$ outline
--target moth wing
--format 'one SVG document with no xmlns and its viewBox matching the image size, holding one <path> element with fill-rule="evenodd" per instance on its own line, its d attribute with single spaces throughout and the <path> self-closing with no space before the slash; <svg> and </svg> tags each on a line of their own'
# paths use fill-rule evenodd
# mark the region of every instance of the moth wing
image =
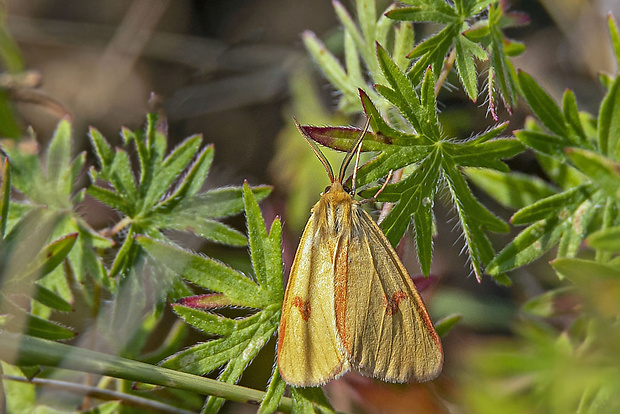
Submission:
<svg viewBox="0 0 620 414">
<path fill-rule="evenodd" d="M 313 213 L 303 233 L 291 270 L 284 301 L 278 339 L 278 362 L 281 375 L 286 382 L 295 386 L 315 386 L 323 384 L 347 372 L 350 367 L 340 345 L 335 326 L 333 270 L 332 257 L 335 241 L 327 237 L 319 228 L 319 218 Z"/>
<path fill-rule="evenodd" d="M 443 355 L 441 344 L 421 298 L 404 267 L 390 243 L 369 215 L 361 208 L 354 206 L 350 236 L 344 236 L 337 254 L 335 267 L 336 325 L 342 345 L 352 367 L 365 375 L 392 382 L 425 381 L 435 378 L 442 369 Z"/>
</svg>

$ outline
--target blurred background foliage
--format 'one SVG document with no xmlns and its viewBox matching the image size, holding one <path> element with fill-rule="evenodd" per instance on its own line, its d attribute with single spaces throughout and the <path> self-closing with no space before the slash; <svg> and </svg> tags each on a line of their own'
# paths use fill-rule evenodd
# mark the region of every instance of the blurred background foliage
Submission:
<svg viewBox="0 0 620 414">
<path fill-rule="evenodd" d="M 328 182 L 323 170 L 292 124 L 293 115 L 301 124 L 346 125 L 360 122 L 337 111 L 338 96 L 318 72 L 304 50 L 300 35 L 305 29 L 314 32 L 336 56 L 344 40 L 330 1 L 290 2 L 281 0 L 207 1 L 145 0 L 67 3 L 48 0 L 6 0 L 2 5 L 0 32 L 0 136 L 13 140 L 34 132 L 39 145 L 46 146 L 60 118 L 70 117 L 73 124 L 73 155 L 89 148 L 87 130 L 92 125 L 110 140 L 120 144 L 119 128 L 141 129 L 146 111 L 155 108 L 166 122 L 172 140 L 202 132 L 205 143 L 213 143 L 216 153 L 207 184 L 209 188 L 241 184 L 245 178 L 252 184 L 274 184 L 273 194 L 261 203 L 268 226 L 277 214 L 283 218 L 283 254 L 286 275 L 310 208 Z M 441 377 L 431 384 L 406 386 L 385 385 L 351 374 L 326 386 L 326 393 L 337 410 L 395 413 L 428 412 L 468 411 L 479 412 L 563 412 L 577 405 L 585 412 L 616 412 L 617 406 L 603 404 L 620 385 L 619 373 L 610 368 L 610 357 L 620 357 L 616 323 L 590 303 L 596 302 L 597 290 L 568 291 L 539 296 L 565 285 L 544 258 L 511 273 L 512 287 L 499 287 L 488 277 L 479 284 L 471 274 L 454 224 L 454 213 L 437 202 L 436 209 L 438 236 L 434 242 L 431 285 L 423 293 L 434 321 L 453 312 L 463 314 L 462 322 L 444 339 L 446 367 Z M 507 32 L 508 36 L 526 44 L 528 51 L 513 60 L 515 66 L 531 74 L 559 103 L 566 87 L 574 91 L 581 109 L 596 115 L 604 90 L 598 83 L 599 72 L 614 72 L 613 52 L 607 31 L 606 14 L 620 16 L 620 4 L 612 0 L 513 0 L 509 8 L 529 14 L 530 24 Z M 469 101 L 456 78 L 449 77 L 447 86 L 437 97 L 445 134 L 465 139 L 495 124 L 485 107 Z M 183 241 L 239 269 L 250 269 L 245 250 L 232 250 L 190 238 Z M 116 218 L 115 213 L 88 197 L 80 201 L 79 213 L 95 230 L 109 226 Z M 242 378 L 243 385 L 263 389 L 273 363 L 273 355 L 263 351 Z M 546 178 L 530 151 L 510 161 L 513 170 Z M 505 134 L 523 127 L 529 109 L 522 103 L 510 114 L 500 109 L 499 119 L 511 121 Z M 406 237 L 398 248 L 412 276 L 419 273 L 412 240 Z M 506 220 L 512 213 L 480 192 L 478 196 Z M 416 43 L 436 29 L 427 25 L 415 25 Z M 492 238 L 498 250 L 516 234 Z M 255 411 L 250 406 L 229 404 L 228 412 Z M 244 230 L 242 217 L 227 219 L 229 225 Z M 327 157 L 336 166 L 340 155 L 329 150 Z M 86 163 L 93 163 L 94 155 L 88 152 Z M 582 389 L 591 389 L 592 393 L 582 398 Z M 378 1 L 379 11 L 390 4 Z"/>
</svg>

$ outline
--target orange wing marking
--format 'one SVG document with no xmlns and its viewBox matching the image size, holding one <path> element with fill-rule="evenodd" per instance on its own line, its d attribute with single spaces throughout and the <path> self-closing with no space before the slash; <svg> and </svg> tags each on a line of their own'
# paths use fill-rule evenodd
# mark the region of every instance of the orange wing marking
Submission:
<svg viewBox="0 0 620 414">
<path fill-rule="evenodd" d="M 389 316 L 394 316 L 398 312 L 399 308 L 399 304 L 402 300 L 407 299 L 407 294 L 402 291 L 398 291 L 393 294 L 391 298 L 385 297 L 384 300 L 386 309 L 385 313 Z"/>
<path fill-rule="evenodd" d="M 300 313 L 303 320 L 306 321 L 310 318 L 311 308 L 310 302 L 308 300 L 304 301 L 301 297 L 297 296 L 295 296 L 292 301 L 293 306 L 297 307 Z"/>
</svg>

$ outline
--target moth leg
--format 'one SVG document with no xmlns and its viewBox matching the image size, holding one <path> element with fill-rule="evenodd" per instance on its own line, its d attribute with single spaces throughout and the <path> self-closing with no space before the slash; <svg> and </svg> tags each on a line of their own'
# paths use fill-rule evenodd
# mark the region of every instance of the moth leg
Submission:
<svg viewBox="0 0 620 414">
<path fill-rule="evenodd" d="M 387 177 L 385 181 L 381 187 L 375 194 L 372 198 L 361 200 L 360 203 L 365 203 L 372 202 L 376 201 L 377 198 L 390 182 L 393 172 L 393 170 L 390 170 Z"/>
</svg>

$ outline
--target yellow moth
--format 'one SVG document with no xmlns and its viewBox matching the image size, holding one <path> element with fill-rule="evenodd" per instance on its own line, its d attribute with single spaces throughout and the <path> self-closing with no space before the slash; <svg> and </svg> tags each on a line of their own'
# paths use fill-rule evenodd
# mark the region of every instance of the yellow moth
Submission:
<svg viewBox="0 0 620 414">
<path fill-rule="evenodd" d="M 298 124 L 298 128 L 326 169 L 331 182 L 312 209 L 312 213 L 303 233 L 291 270 L 285 296 L 279 330 L 278 349 L 278 364 L 282 378 L 290 385 L 304 387 L 321 385 L 346 373 L 352 369 L 364 375 L 391 382 L 428 381 L 440 374 L 443 362 L 442 346 L 422 300 L 391 244 L 371 217 L 353 197 L 355 193 L 355 178 L 363 138 L 368 129 L 368 123 L 346 156 L 336 180 L 327 160 L 318 147 Z M 342 186 L 345 172 L 355 153 L 357 154 L 351 191 Z"/>
</svg>

